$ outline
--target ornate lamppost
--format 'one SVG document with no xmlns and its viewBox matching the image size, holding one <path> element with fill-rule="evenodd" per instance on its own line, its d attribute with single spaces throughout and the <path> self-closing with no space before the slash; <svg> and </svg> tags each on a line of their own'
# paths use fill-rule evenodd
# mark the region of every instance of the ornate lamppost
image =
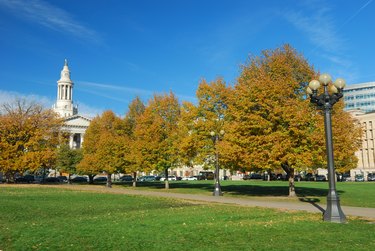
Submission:
<svg viewBox="0 0 375 251">
<path fill-rule="evenodd" d="M 223 196 L 223 194 L 221 190 L 219 175 L 219 156 L 217 148 L 217 143 L 225 133 L 224 130 L 221 130 L 219 134 L 214 132 L 215 131 L 211 131 L 210 134 L 211 135 L 214 146 L 215 152 L 215 185 L 214 189 L 213 196 Z"/>
<path fill-rule="evenodd" d="M 331 76 L 328 74 L 323 74 L 319 76 L 319 80 L 313 80 L 309 83 L 309 87 L 307 88 L 307 92 L 310 96 L 310 101 L 315 104 L 317 108 L 324 111 L 324 120 L 326 144 L 326 148 L 328 168 L 329 191 L 327 197 L 327 207 L 323 217 L 324 221 L 342 223 L 346 221 L 346 218 L 340 206 L 340 201 L 336 190 L 336 186 L 334 162 L 333 152 L 332 135 L 331 113 L 333 105 L 343 97 L 343 89 L 345 86 L 345 80 L 340 78 L 336 79 L 330 87 L 328 85 L 331 81 Z M 323 92 L 318 96 L 318 89 L 321 83 L 323 84 Z M 329 92 L 330 88 L 331 95 Z"/>
</svg>

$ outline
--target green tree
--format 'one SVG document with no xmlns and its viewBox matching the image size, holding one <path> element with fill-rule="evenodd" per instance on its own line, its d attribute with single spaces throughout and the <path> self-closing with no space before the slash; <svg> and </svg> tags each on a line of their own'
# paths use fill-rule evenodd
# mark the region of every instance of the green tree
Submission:
<svg viewBox="0 0 375 251">
<path fill-rule="evenodd" d="M 76 168 L 77 164 L 83 159 L 82 149 L 71 149 L 68 144 L 63 144 L 59 146 L 57 156 L 57 170 L 60 172 L 64 172 L 68 173 L 68 179 L 69 185 L 71 182 L 71 174 L 76 172 Z"/>
<path fill-rule="evenodd" d="M 51 110 L 46 110 L 39 104 L 22 99 L 18 99 L 11 103 L 2 104 L 0 118 L 0 171 L 5 173 L 8 181 L 13 178 L 14 174 L 18 172 L 23 172 L 27 170 L 33 172 L 40 168 L 52 168 L 56 160 L 56 150 L 59 143 L 59 137 L 62 124 L 62 120 Z"/>
</svg>

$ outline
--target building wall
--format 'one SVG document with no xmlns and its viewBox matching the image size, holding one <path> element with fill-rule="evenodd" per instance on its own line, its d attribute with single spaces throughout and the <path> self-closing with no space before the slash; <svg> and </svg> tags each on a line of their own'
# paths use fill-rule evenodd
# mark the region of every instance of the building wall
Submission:
<svg viewBox="0 0 375 251">
<path fill-rule="evenodd" d="M 375 82 L 369 82 L 365 83 L 355 84 L 349 86 L 345 88 L 343 92 L 344 96 L 345 110 L 359 109 L 365 112 L 370 112 L 375 110 Z"/>
<path fill-rule="evenodd" d="M 375 138 L 374 139 L 375 133 L 375 112 L 365 113 L 355 110 L 353 111 L 349 111 L 358 120 L 361 125 L 363 129 L 362 144 L 361 148 L 355 153 L 358 158 L 358 163 L 356 169 L 351 170 L 351 176 L 353 179 L 356 174 L 360 174 L 364 175 L 366 181 L 368 173 L 375 173 L 375 155 L 374 146 L 375 146 L 374 142 Z"/>
</svg>

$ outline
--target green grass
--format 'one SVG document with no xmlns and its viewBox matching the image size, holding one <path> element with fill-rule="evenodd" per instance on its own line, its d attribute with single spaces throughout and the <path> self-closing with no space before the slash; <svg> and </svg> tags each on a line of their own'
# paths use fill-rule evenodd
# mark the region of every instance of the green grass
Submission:
<svg viewBox="0 0 375 251">
<path fill-rule="evenodd" d="M 276 210 L 213 204 L 192 204 L 176 200 L 137 196 L 76 191 L 43 187 L 0 187 L 0 250 L 306 250 L 375 250 L 374 233 L 375 223 L 351 217 L 347 224 L 339 224 L 323 222 L 320 214 L 300 212 L 282 212 Z"/>
<path fill-rule="evenodd" d="M 269 182 L 263 181 L 221 181 L 222 190 L 226 196 L 253 197 L 260 199 L 288 200 L 292 201 L 302 199 L 308 199 L 325 204 L 328 191 L 328 182 L 295 182 L 296 187 L 296 191 L 298 198 L 288 198 L 288 182 L 284 181 L 273 181 Z M 375 182 L 339 182 L 335 184 L 340 197 L 341 205 L 349 206 L 366 207 L 375 208 Z M 169 190 L 164 190 L 164 182 L 138 182 L 138 187 L 135 189 L 147 189 L 179 193 L 200 194 L 212 195 L 214 181 L 171 181 Z M 130 183 L 120 185 L 133 190 Z"/>
</svg>

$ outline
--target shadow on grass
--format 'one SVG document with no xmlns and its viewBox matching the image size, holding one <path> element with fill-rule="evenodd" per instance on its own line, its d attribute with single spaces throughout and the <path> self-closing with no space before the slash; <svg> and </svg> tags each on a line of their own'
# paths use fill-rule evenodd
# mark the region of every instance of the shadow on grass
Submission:
<svg viewBox="0 0 375 251">
<path fill-rule="evenodd" d="M 241 196 L 260 196 L 287 197 L 289 193 L 288 183 L 273 183 L 275 184 L 264 182 L 249 183 L 245 182 L 242 184 L 230 184 L 223 182 L 221 186 L 222 191 L 226 194 L 236 195 Z M 315 188 L 307 186 L 302 183 L 298 183 L 295 188 L 297 196 L 302 202 L 312 203 L 316 203 L 320 202 L 321 197 L 326 197 L 328 192 L 328 188 Z M 214 183 L 204 182 L 190 182 L 178 181 L 176 182 L 170 182 L 170 190 L 173 191 L 173 189 L 189 189 L 201 191 L 209 192 L 213 191 L 214 187 Z M 137 182 L 137 187 L 146 187 L 152 189 L 164 189 L 164 182 Z M 128 187 L 132 186 L 132 183 L 121 183 L 122 186 Z M 345 192 L 340 190 L 337 192 L 341 194 Z"/>
</svg>

